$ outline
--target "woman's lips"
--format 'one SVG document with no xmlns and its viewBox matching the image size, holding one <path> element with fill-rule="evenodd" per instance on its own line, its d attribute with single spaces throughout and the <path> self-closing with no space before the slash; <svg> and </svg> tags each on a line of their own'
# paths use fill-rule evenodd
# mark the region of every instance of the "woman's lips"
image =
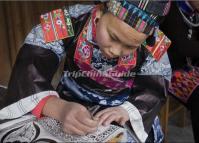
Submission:
<svg viewBox="0 0 199 143">
<path fill-rule="evenodd" d="M 101 49 L 102 54 L 107 58 L 110 59 L 115 58 L 117 57 L 112 54 L 108 52 L 106 52 L 102 50 Z"/>
</svg>

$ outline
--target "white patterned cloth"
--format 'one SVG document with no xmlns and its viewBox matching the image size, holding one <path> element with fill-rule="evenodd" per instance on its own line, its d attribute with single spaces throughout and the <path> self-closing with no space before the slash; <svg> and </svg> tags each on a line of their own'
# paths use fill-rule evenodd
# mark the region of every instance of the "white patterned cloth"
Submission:
<svg viewBox="0 0 199 143">
<path fill-rule="evenodd" d="M 71 17 L 78 18 L 80 16 L 89 12 L 93 9 L 95 5 L 91 5 L 79 4 L 75 4 L 77 5 L 72 5 L 68 7 L 68 10 Z"/>
<path fill-rule="evenodd" d="M 138 138 L 141 142 L 145 142 L 148 136 L 148 135 L 145 130 L 144 127 L 142 119 L 142 117 L 139 111 L 134 105 L 127 101 L 125 102 L 121 105 L 120 106 L 125 109 L 128 113 L 130 120 L 131 125 L 134 131 Z"/>
<path fill-rule="evenodd" d="M 92 143 L 97 142 L 108 142 L 106 141 L 114 142 L 112 141 L 119 142 L 133 142 L 132 138 L 129 138 L 126 129 L 122 128 L 118 126 L 112 125 L 105 127 L 103 126 L 99 127 L 97 131 L 93 133 L 89 134 L 85 136 L 79 136 L 71 135 L 64 133 L 61 123 L 51 118 L 45 117 L 40 119 L 36 119 L 34 116 L 30 115 L 26 115 L 18 119 L 7 122 L 0 124 L 0 142 L 16 142 L 14 141 L 23 142 L 75 142 L 88 142 Z"/>
<path fill-rule="evenodd" d="M 9 119 L 14 119 L 22 116 L 28 113 L 29 112 L 31 112 L 38 104 L 42 99 L 50 95 L 59 97 L 58 93 L 55 91 L 42 91 L 44 92 L 40 92 L 29 96 L 20 100 L 19 101 L 12 104 L 8 106 L 7 106 L 0 110 L 0 120 Z"/>
</svg>

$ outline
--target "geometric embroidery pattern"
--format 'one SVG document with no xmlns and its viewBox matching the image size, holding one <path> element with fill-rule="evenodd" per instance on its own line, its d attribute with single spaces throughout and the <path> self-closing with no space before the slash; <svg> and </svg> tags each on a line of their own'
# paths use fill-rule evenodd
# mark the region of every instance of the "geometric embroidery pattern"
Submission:
<svg viewBox="0 0 199 143">
<path fill-rule="evenodd" d="M 180 70 L 176 71 L 173 73 L 171 82 L 169 88 L 169 92 L 171 93 L 185 103 L 186 103 L 189 98 L 195 89 L 199 84 L 199 69 L 198 67 L 194 67 L 193 69 L 188 71 L 184 70 Z"/>
</svg>

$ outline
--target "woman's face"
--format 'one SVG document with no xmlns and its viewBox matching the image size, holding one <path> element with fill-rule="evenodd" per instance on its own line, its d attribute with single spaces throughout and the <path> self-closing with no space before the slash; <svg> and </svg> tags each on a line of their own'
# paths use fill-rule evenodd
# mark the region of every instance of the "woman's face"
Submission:
<svg viewBox="0 0 199 143">
<path fill-rule="evenodd" d="M 148 36 L 144 34 L 137 31 L 121 20 L 114 16 L 110 13 L 106 13 L 100 18 L 99 19 L 96 26 L 96 41 L 100 49 L 104 55 L 105 56 L 108 58 L 114 58 L 124 56 L 129 54 L 136 50 L 146 39 L 147 37 Z"/>
</svg>

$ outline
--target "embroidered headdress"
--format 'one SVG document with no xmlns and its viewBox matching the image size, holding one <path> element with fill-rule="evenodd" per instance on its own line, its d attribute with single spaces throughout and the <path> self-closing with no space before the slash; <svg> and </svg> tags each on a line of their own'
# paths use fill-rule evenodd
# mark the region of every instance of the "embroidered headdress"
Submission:
<svg viewBox="0 0 199 143">
<path fill-rule="evenodd" d="M 148 35 L 151 35 L 153 32 L 155 27 L 156 27 L 160 24 L 158 24 L 160 17 L 165 16 L 168 12 L 170 6 L 170 2 L 166 1 L 153 1 L 149 0 L 131 1 L 126 1 L 124 0 L 120 1 L 114 0 L 110 0 L 107 5 L 108 7 L 108 11 L 119 18 L 138 31 L 144 33 Z"/>
</svg>

